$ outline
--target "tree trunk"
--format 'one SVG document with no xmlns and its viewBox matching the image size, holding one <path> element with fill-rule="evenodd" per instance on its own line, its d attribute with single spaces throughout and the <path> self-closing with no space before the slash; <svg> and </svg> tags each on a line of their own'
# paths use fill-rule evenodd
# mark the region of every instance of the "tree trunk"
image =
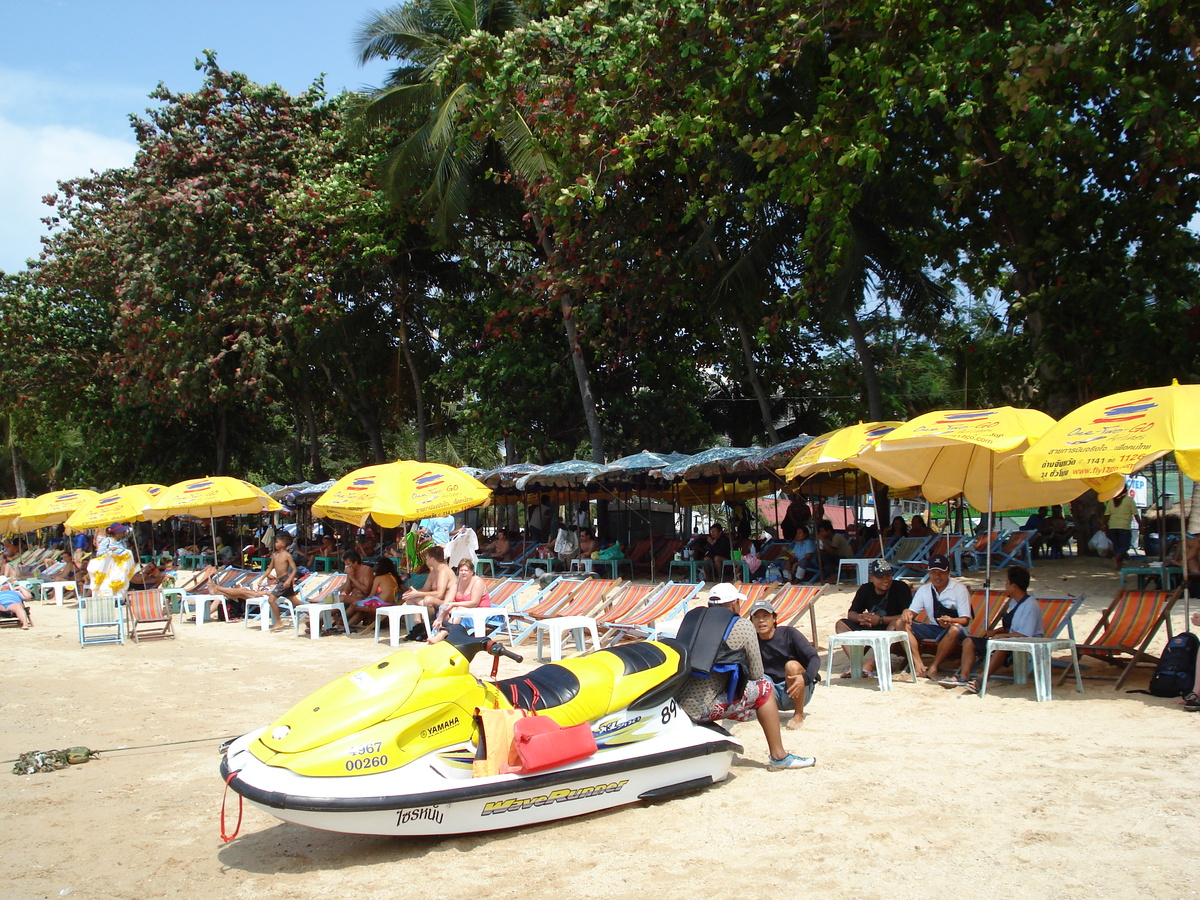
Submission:
<svg viewBox="0 0 1200 900">
<path fill-rule="evenodd" d="M 298 459 L 306 461 L 309 470 L 312 474 L 312 479 L 316 484 L 327 480 L 320 455 L 319 435 L 314 408 L 310 398 L 306 392 L 300 395 L 297 400 L 300 414 L 303 446 L 298 454 Z M 304 480 L 303 474 L 299 480 Z"/>
<path fill-rule="evenodd" d="M 1192 489 L 1190 494 L 1187 531 L 1191 534 L 1193 534 L 1200 530 L 1200 482 L 1193 481 Z"/>
<path fill-rule="evenodd" d="M 584 360 L 572 303 L 569 297 L 564 296 L 561 301 L 561 308 L 565 333 L 574 371 L 579 389 L 584 413 L 592 446 L 592 462 L 603 465 L 605 461 L 604 439 L 590 382 L 590 377 Z M 554 249 L 553 241 L 546 232 L 539 215 L 532 213 L 533 222 L 539 233 L 540 245 L 547 261 L 552 258 Z"/>
<path fill-rule="evenodd" d="M 227 456 L 228 440 L 228 418 L 226 406 L 219 409 L 215 440 L 215 451 L 216 458 L 214 475 L 220 476 L 225 475 L 228 462 Z"/>
<path fill-rule="evenodd" d="M 756 399 L 766 434 L 771 445 L 778 444 L 779 440 L 774 424 L 768 399 L 760 379 L 757 375 L 753 344 L 740 313 L 735 306 L 731 313 L 738 332 L 747 379 Z"/>
<path fill-rule="evenodd" d="M 26 496 L 27 486 L 21 473 L 20 462 L 18 453 L 13 420 L 10 414 L 8 424 L 8 444 L 12 466 L 14 486 L 14 497 L 21 498 Z"/>
<path fill-rule="evenodd" d="M 884 421 L 884 413 L 881 388 L 876 363 L 866 334 L 857 318 L 857 306 L 847 314 L 847 326 L 852 338 L 862 371 L 867 395 L 869 421 L 874 422 Z M 891 520 L 889 490 L 887 485 L 875 483 L 874 495 L 876 523 L 882 533 Z"/>
<path fill-rule="evenodd" d="M 398 331 L 401 351 L 407 366 L 412 383 L 417 423 L 417 459 L 425 462 L 427 454 L 427 426 L 423 393 L 420 378 L 409 342 L 406 318 L 406 300 L 400 291 L 393 290 L 394 306 L 398 322 Z"/>
<path fill-rule="evenodd" d="M 318 359 L 318 364 L 325 373 L 327 381 L 334 392 L 347 406 L 359 421 L 368 439 L 371 449 L 372 463 L 381 464 L 387 461 L 382 439 L 382 432 L 379 418 L 370 398 L 361 395 L 355 396 L 336 379 L 331 369 L 322 359 Z M 356 383 L 354 362 L 344 350 L 340 355 L 350 379 Z"/>
</svg>

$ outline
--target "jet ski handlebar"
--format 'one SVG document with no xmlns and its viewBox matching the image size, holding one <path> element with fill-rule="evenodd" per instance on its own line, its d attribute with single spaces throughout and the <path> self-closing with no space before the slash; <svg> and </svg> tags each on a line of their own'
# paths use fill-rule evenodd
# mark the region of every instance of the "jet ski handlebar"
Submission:
<svg viewBox="0 0 1200 900">
<path fill-rule="evenodd" d="M 486 651 L 494 656 L 503 656 L 511 660 L 519 663 L 523 662 L 523 657 L 506 648 L 498 642 L 489 640 L 486 645 Z"/>
</svg>

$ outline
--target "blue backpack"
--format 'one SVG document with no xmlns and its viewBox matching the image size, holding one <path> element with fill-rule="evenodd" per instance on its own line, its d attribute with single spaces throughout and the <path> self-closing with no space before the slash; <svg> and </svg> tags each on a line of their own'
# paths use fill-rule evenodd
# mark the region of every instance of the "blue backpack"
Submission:
<svg viewBox="0 0 1200 900">
<path fill-rule="evenodd" d="M 1149 692 L 1156 696 L 1168 698 L 1179 697 L 1193 691 L 1197 656 L 1200 645 L 1200 638 L 1190 632 L 1184 632 L 1174 636 L 1169 640 L 1151 677 L 1149 684 Z"/>
</svg>

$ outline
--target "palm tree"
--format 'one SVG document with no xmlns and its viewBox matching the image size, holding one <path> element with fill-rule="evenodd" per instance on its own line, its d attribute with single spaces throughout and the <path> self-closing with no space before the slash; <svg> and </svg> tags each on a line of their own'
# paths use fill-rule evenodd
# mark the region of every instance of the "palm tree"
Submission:
<svg viewBox="0 0 1200 900">
<path fill-rule="evenodd" d="M 361 61 L 398 60 L 384 87 L 372 93 L 361 110 L 368 123 L 404 121 L 417 111 L 425 120 L 389 154 L 381 173 L 381 183 L 399 193 L 421 178 L 428 181 L 424 199 L 434 208 L 433 230 L 440 239 L 449 241 L 456 225 L 465 219 L 472 203 L 495 198 L 496 187 L 481 174 L 505 164 L 531 182 L 549 169 L 549 162 L 518 109 L 508 104 L 494 133 L 478 141 L 461 141 L 458 133 L 463 108 L 479 88 L 467 82 L 443 83 L 438 69 L 460 40 L 475 30 L 499 36 L 527 21 L 519 5 L 511 0 L 418 0 L 375 15 L 364 24 L 357 41 Z M 590 379 L 579 338 L 573 300 L 565 295 L 561 300 L 562 319 L 596 462 L 604 462 L 604 441 Z M 534 250 L 547 259 L 554 251 L 553 237 L 540 224 L 534 211 L 530 210 L 536 231 Z M 511 201 L 515 187 L 501 187 Z"/>
</svg>

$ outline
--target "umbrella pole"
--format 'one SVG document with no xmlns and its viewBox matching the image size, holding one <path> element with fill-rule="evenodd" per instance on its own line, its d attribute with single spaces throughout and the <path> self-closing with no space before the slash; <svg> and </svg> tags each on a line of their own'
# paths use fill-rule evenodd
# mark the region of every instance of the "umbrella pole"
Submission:
<svg viewBox="0 0 1200 900">
<path fill-rule="evenodd" d="M 1186 631 L 1190 631 L 1191 622 L 1190 607 L 1190 594 L 1188 586 L 1187 569 L 1187 528 L 1184 514 L 1183 495 L 1184 488 L 1182 471 L 1178 466 L 1177 458 L 1177 470 L 1179 493 L 1181 541 L 1180 548 L 1181 575 L 1185 604 L 1185 612 L 1184 627 Z M 1165 543 L 1165 540 L 1159 542 Z"/>
<path fill-rule="evenodd" d="M 985 628 L 990 622 L 990 591 L 992 534 L 994 522 L 993 498 L 995 459 L 994 454 L 989 469 L 988 501 L 987 522 L 985 534 Z"/>
</svg>

